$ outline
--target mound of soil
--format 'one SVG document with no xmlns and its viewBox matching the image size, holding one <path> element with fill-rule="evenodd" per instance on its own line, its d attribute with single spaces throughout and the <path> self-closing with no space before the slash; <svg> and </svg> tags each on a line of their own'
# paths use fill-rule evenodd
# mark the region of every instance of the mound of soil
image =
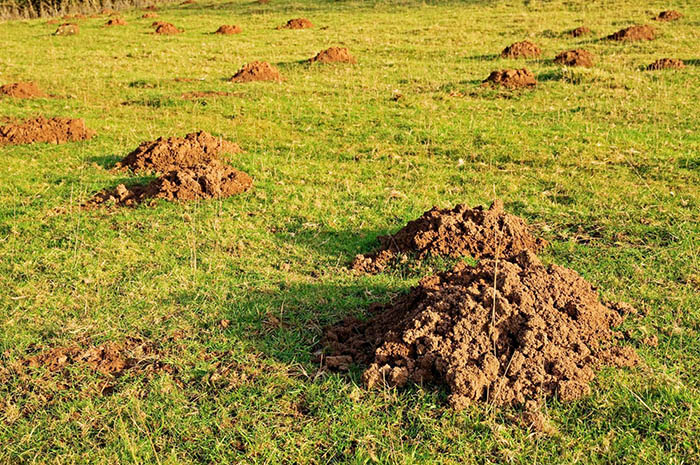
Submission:
<svg viewBox="0 0 700 465">
<path fill-rule="evenodd" d="M 291 19 L 284 25 L 277 28 L 279 29 L 304 29 L 313 27 L 311 21 L 305 18 L 296 18 L 295 19 Z"/>
<path fill-rule="evenodd" d="M 673 58 L 663 58 L 659 59 L 647 66 L 647 70 L 675 69 L 680 69 L 685 68 L 685 64 L 682 60 Z"/>
<path fill-rule="evenodd" d="M 53 143 L 57 144 L 88 139 L 95 135 L 94 131 L 87 129 L 82 119 L 36 117 L 36 118 L 25 120 L 17 124 L 12 123 L 4 126 L 0 126 L 0 145 L 7 144 L 15 145 L 20 144 L 29 144 L 37 142 Z"/>
<path fill-rule="evenodd" d="M 541 49 L 535 44 L 529 41 L 523 41 L 514 43 L 507 47 L 501 52 L 501 56 L 505 58 L 535 58 L 541 56 Z"/>
<path fill-rule="evenodd" d="M 75 35 L 79 33 L 79 26 L 74 23 L 62 23 L 57 29 L 54 34 L 55 35 L 65 36 L 70 35 Z"/>
<path fill-rule="evenodd" d="M 122 184 L 118 185 L 115 189 L 101 192 L 85 205 L 88 208 L 102 205 L 135 206 L 145 201 L 153 199 L 163 199 L 171 201 L 187 201 L 216 198 L 224 198 L 244 192 L 251 188 L 253 183 L 252 178 L 247 174 L 217 160 L 213 160 L 190 167 L 173 170 L 146 185 L 128 187 Z"/>
<path fill-rule="evenodd" d="M 537 81 L 535 75 L 525 68 L 521 69 L 507 69 L 494 71 L 484 80 L 482 85 L 500 86 L 512 89 L 532 87 L 537 86 Z"/>
<path fill-rule="evenodd" d="M 458 205 L 452 209 L 440 209 L 435 207 L 423 214 L 420 218 L 411 221 L 403 228 L 393 235 L 379 237 L 381 248 L 369 255 L 357 255 L 352 264 L 353 269 L 361 272 L 374 273 L 381 272 L 392 262 L 404 254 L 414 255 L 419 260 L 431 255 L 458 258 L 469 256 L 479 259 L 492 257 L 505 258 L 511 257 L 525 250 L 537 251 L 545 246 L 546 242 L 533 236 L 526 222 L 522 218 L 506 213 L 502 201 L 496 199 L 487 211 L 480 206 L 469 208 L 463 205 Z"/>
<path fill-rule="evenodd" d="M 335 47 L 331 47 L 320 52 L 308 61 L 312 63 L 316 62 L 323 63 L 350 63 L 354 64 L 358 61 L 352 56 L 347 48 Z"/>
<path fill-rule="evenodd" d="M 142 143 L 122 160 L 115 165 L 116 170 L 126 169 L 138 173 L 147 173 L 151 172 L 164 173 L 184 168 L 190 168 L 197 165 L 205 164 L 217 159 L 220 154 L 225 153 L 234 154 L 242 152 L 237 144 L 213 136 L 203 131 L 188 134 L 183 138 L 176 137 L 164 138 L 159 138 L 154 141 L 147 141 Z"/>
<path fill-rule="evenodd" d="M 122 18 L 119 17 L 115 18 L 109 19 L 105 25 L 108 26 L 123 26 L 127 25 L 126 21 Z"/>
<path fill-rule="evenodd" d="M 591 33 L 591 31 L 588 27 L 584 26 L 581 26 L 569 31 L 569 35 L 573 37 L 581 37 L 587 35 Z"/>
<path fill-rule="evenodd" d="M 566 66 L 572 66 L 593 67 L 593 55 L 589 52 L 583 49 L 575 49 L 573 50 L 565 51 L 560 53 L 555 57 L 554 62 Z"/>
<path fill-rule="evenodd" d="M 214 32 L 217 34 L 229 35 L 234 34 L 238 34 L 242 32 L 242 28 L 236 25 L 222 25 Z"/>
<path fill-rule="evenodd" d="M 652 18 L 653 20 L 660 21 L 675 21 L 680 19 L 684 16 L 680 12 L 673 10 L 666 10 L 668 11 L 663 11 L 659 13 L 656 17 Z"/>
<path fill-rule="evenodd" d="M 639 360 L 632 348 L 614 346 L 615 333 L 611 328 L 620 324 L 623 318 L 616 310 L 602 304 L 593 286 L 574 271 L 557 265 L 544 266 L 531 251 L 523 251 L 511 261 L 483 260 L 475 267 L 462 263 L 451 271 L 422 279 L 417 287 L 387 306 L 373 308 L 374 317 L 364 322 L 350 319 L 326 331 L 323 341 L 332 354 L 325 361 L 329 368 L 346 369 L 351 363 L 370 364 L 361 377 L 367 387 L 382 385 L 402 386 L 410 382 L 445 384 L 450 391 L 449 402 L 457 410 L 477 400 L 497 405 L 519 405 L 528 401 L 556 395 L 564 402 L 588 395 L 595 369 L 603 365 L 634 366 Z"/>
<path fill-rule="evenodd" d="M 282 78 L 278 70 L 267 62 L 256 61 L 246 64 L 229 80 L 232 82 L 244 83 L 254 81 L 281 81 Z"/>
<path fill-rule="evenodd" d="M 150 12 L 152 13 L 146 13 L 141 16 L 142 19 L 146 19 L 157 18 L 158 16 L 158 14 L 156 13 Z"/>
<path fill-rule="evenodd" d="M 47 96 L 38 87 L 34 82 L 18 82 L 16 83 L 6 84 L 0 87 L 0 96 L 6 96 L 14 98 L 41 98 Z"/>
<path fill-rule="evenodd" d="M 165 23 L 159 22 L 160 24 L 155 28 L 155 33 L 161 35 L 172 35 L 179 34 L 182 32 L 171 23 Z"/>
<path fill-rule="evenodd" d="M 632 41 L 653 40 L 656 36 L 656 31 L 652 26 L 646 25 L 636 25 L 621 30 L 608 36 L 606 39 L 620 41 Z"/>
</svg>

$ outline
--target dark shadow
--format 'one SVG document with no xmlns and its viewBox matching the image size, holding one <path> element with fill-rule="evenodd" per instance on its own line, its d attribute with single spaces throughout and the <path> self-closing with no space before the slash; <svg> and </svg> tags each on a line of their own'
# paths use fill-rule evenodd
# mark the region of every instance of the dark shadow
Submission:
<svg viewBox="0 0 700 465">
<path fill-rule="evenodd" d="M 686 66 L 700 66 L 700 59 L 688 59 L 683 61 Z"/>
<path fill-rule="evenodd" d="M 538 82 L 558 81 L 562 79 L 562 72 L 559 70 L 552 70 L 554 71 L 549 71 L 542 73 L 540 73 L 537 77 Z"/>
<path fill-rule="evenodd" d="M 500 58 L 500 54 L 487 54 L 485 55 L 479 55 L 467 57 L 466 56 L 466 60 L 473 61 L 491 61 Z"/>
</svg>

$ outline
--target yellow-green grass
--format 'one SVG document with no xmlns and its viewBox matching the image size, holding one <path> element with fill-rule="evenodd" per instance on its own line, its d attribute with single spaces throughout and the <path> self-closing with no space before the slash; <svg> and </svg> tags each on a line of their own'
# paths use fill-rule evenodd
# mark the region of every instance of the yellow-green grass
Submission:
<svg viewBox="0 0 700 465">
<path fill-rule="evenodd" d="M 83 20 L 78 37 L 55 37 L 45 20 L 0 22 L 0 84 L 32 79 L 56 99 L 0 100 L 0 117 L 27 117 L 35 115 L 82 117 L 99 136 L 80 144 L 0 146 L 0 363 L 6 366 L 41 349 L 74 344 L 97 344 L 137 336 L 158 345 L 165 361 L 178 368 L 177 375 L 126 373 L 108 396 L 94 391 L 105 378 L 79 366 L 48 379 L 3 379 L 0 388 L 0 463 L 638 463 L 691 464 L 699 461 L 700 183 L 698 2 L 372 2 L 272 1 L 267 6 L 244 0 L 166 7 L 159 17 L 185 30 L 179 36 L 155 36 L 141 11 L 124 11 L 128 26 L 104 28 L 106 18 Z M 346 268 L 353 256 L 376 247 L 376 235 L 392 232 L 433 205 L 486 204 L 500 196 L 510 212 L 526 217 L 551 244 L 542 258 L 575 269 L 598 286 L 603 297 L 628 301 L 641 312 L 625 321 L 626 343 L 637 346 L 644 365 L 634 369 L 601 371 L 590 396 L 568 405 L 549 398 L 545 411 L 560 433 L 541 437 L 519 423 L 517 409 L 498 409 L 479 404 L 457 414 L 448 408 L 443 388 L 432 386 L 366 391 L 361 386 L 358 366 L 349 376 L 322 372 L 314 361 L 323 327 L 404 291 L 441 263 L 370 276 L 355 275 Z M 141 142 L 161 136 L 179 136 L 202 129 L 239 143 L 246 150 L 229 161 L 255 178 L 252 192 L 224 200 L 111 210 L 82 210 L 79 205 L 102 188 L 149 179 L 109 172 L 109 167 Z M 679 22 L 654 23 L 660 34 L 654 42 L 616 43 L 599 39 L 628 25 L 651 22 L 649 17 L 671 6 L 686 15 Z M 512 92 L 484 89 L 479 84 L 492 70 L 527 66 L 541 81 L 535 91 Z M 280 68 L 285 82 L 236 84 L 226 82 L 244 62 L 265 60 Z M 593 69 L 564 69 L 550 62 L 558 52 L 582 46 L 596 55 Z M 332 45 L 349 47 L 358 65 L 307 65 L 301 61 Z M 497 57 L 506 45 L 526 38 L 543 47 L 541 60 L 510 60 Z M 648 72 L 641 69 L 661 56 L 688 60 L 686 69 Z M 238 96 L 190 101 L 179 98 L 184 91 L 236 91 Z M 316 27 L 302 31 L 276 30 L 286 19 L 307 16 Z M 212 382 L 217 366 L 247 366 L 243 375 Z M 210 34 L 222 24 L 240 24 L 244 33 L 228 37 Z M 585 23 L 594 33 L 576 40 L 563 33 Z M 658 348 L 639 342 L 657 334 Z"/>
</svg>

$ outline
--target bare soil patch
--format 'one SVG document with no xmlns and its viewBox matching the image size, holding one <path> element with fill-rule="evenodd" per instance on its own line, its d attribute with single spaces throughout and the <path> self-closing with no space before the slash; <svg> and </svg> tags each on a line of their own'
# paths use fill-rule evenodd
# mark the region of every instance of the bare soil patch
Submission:
<svg viewBox="0 0 700 465">
<path fill-rule="evenodd" d="M 680 12 L 673 10 L 667 10 L 659 13 L 656 17 L 652 18 L 653 20 L 666 22 L 669 21 L 675 21 L 680 19 L 684 16 Z"/>
<path fill-rule="evenodd" d="M 256 61 L 246 64 L 229 80 L 232 82 L 242 83 L 254 81 L 281 81 L 282 78 L 278 70 L 267 62 Z"/>
<path fill-rule="evenodd" d="M 510 89 L 527 88 L 533 87 L 537 85 L 537 80 L 534 74 L 525 68 L 520 69 L 507 69 L 494 71 L 484 80 L 482 85 L 487 86 L 505 87 Z"/>
<path fill-rule="evenodd" d="M 470 256 L 478 259 L 494 257 L 511 257 L 524 250 L 539 250 L 545 246 L 546 242 L 533 236 L 528 225 L 522 218 L 506 213 L 502 201 L 496 199 L 487 210 L 480 206 L 471 209 L 462 204 L 450 209 L 431 208 L 418 219 L 409 222 L 406 226 L 393 235 L 378 237 L 382 247 L 370 254 L 356 256 L 351 267 L 357 271 L 371 273 L 381 272 L 402 256 L 411 255 L 420 260 L 430 256 L 443 256 L 455 258 Z"/>
<path fill-rule="evenodd" d="M 637 25 L 625 28 L 608 36 L 606 39 L 618 41 L 632 41 L 653 40 L 656 36 L 656 31 L 651 25 Z"/>
<path fill-rule="evenodd" d="M 182 32 L 176 27 L 172 23 L 158 22 L 159 24 L 156 26 L 155 33 L 161 35 L 172 35 L 179 34 Z"/>
<path fill-rule="evenodd" d="M 320 52 L 308 61 L 312 63 L 349 63 L 354 64 L 358 61 L 352 56 L 347 48 L 335 47 L 331 47 Z"/>
<path fill-rule="evenodd" d="M 151 12 L 149 13 L 145 13 L 140 17 L 143 19 L 148 19 L 157 18 L 159 14 Z"/>
<path fill-rule="evenodd" d="M 15 98 L 39 98 L 48 97 L 45 93 L 41 91 L 37 85 L 33 82 L 19 82 L 15 83 L 11 83 L 0 86 L 0 96 L 5 96 Z"/>
<path fill-rule="evenodd" d="M 227 35 L 238 34 L 242 32 L 242 28 L 236 25 L 222 25 L 214 32 L 217 34 Z"/>
<path fill-rule="evenodd" d="M 557 265 L 544 266 L 532 251 L 523 251 L 510 261 L 486 259 L 474 267 L 461 263 L 451 271 L 424 278 L 410 293 L 385 306 L 372 306 L 372 317 L 366 321 L 350 319 L 326 330 L 323 342 L 331 354 L 326 359 L 326 367 L 343 370 L 353 363 L 370 364 L 361 377 L 367 387 L 386 385 L 403 386 L 410 382 L 447 385 L 450 405 L 458 410 L 477 400 L 496 405 L 518 405 L 556 395 L 564 402 L 587 396 L 596 369 L 602 366 L 633 366 L 639 361 L 633 348 L 615 346 L 615 340 L 619 335 L 612 330 L 624 319 L 615 309 L 602 303 L 594 287 L 574 271 Z"/>
<path fill-rule="evenodd" d="M 557 55 L 554 60 L 555 63 L 567 66 L 593 67 L 593 54 L 583 49 L 575 49 L 562 52 Z"/>
<path fill-rule="evenodd" d="M 647 66 L 647 70 L 675 69 L 680 69 L 685 68 L 685 64 L 682 60 L 673 58 L 661 58 Z"/>
<path fill-rule="evenodd" d="M 71 35 L 75 35 L 79 34 L 79 26 L 74 23 L 62 23 L 57 29 L 53 35 L 66 36 Z"/>
<path fill-rule="evenodd" d="M 285 25 L 277 27 L 279 29 L 304 29 L 313 27 L 311 21 L 305 18 L 296 18 L 294 19 L 290 19 Z"/>
<path fill-rule="evenodd" d="M 505 58 L 535 58 L 541 56 L 541 49 L 535 44 L 529 41 L 523 41 L 514 43 L 507 47 L 501 52 L 501 56 Z"/>
<path fill-rule="evenodd" d="M 127 25 L 126 21 L 122 18 L 118 17 L 117 18 L 113 18 L 108 20 L 105 25 L 108 26 L 123 26 Z"/>
<path fill-rule="evenodd" d="M 83 119 L 37 117 L 14 123 L 10 123 L 0 127 L 0 145 L 6 144 L 10 145 L 29 144 L 38 142 L 53 143 L 58 144 L 68 142 L 79 141 L 91 138 L 95 135 L 94 131 L 87 129 Z"/>
<path fill-rule="evenodd" d="M 591 31 L 588 27 L 584 26 L 581 26 L 569 31 L 569 35 L 573 37 L 580 37 L 588 35 L 592 32 Z"/>
</svg>

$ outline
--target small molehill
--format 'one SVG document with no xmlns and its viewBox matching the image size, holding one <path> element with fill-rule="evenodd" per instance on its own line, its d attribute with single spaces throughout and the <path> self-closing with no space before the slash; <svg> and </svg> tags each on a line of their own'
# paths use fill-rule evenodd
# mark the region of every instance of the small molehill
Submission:
<svg viewBox="0 0 700 465">
<path fill-rule="evenodd" d="M 608 36 L 606 39 L 618 41 L 632 41 L 653 40 L 656 36 L 656 31 L 651 25 L 636 25 L 621 30 Z"/>
<path fill-rule="evenodd" d="M 229 80 L 232 82 L 242 83 L 256 81 L 281 81 L 282 78 L 278 70 L 267 62 L 255 61 L 245 65 Z"/>
<path fill-rule="evenodd" d="M 48 97 L 45 93 L 41 91 L 37 85 L 33 82 L 19 82 L 15 83 L 7 84 L 0 86 L 0 96 L 5 96 L 15 98 L 39 98 Z"/>
<path fill-rule="evenodd" d="M 556 395 L 562 401 L 570 401 L 587 395 L 596 370 L 603 366 L 634 366 L 639 360 L 633 348 L 615 346 L 616 333 L 612 329 L 624 320 L 614 308 L 602 304 L 594 287 L 574 271 L 557 265 L 544 266 L 532 251 L 523 251 L 510 261 L 486 259 L 473 266 L 461 263 L 451 271 L 423 278 L 415 288 L 389 305 L 371 307 L 372 317 L 367 321 L 349 319 L 325 332 L 323 342 L 330 354 L 325 360 L 327 368 L 345 370 L 352 364 L 370 364 L 361 377 L 367 387 L 386 385 L 403 386 L 409 383 L 446 385 L 449 391 L 449 402 L 454 409 L 461 409 L 476 401 L 497 405 L 518 405 Z"/>
<path fill-rule="evenodd" d="M 64 23 L 59 25 L 57 29 L 53 35 L 66 36 L 71 35 L 75 35 L 79 34 L 79 26 L 74 23 Z"/>
<path fill-rule="evenodd" d="M 666 10 L 668 11 L 663 11 L 659 13 L 656 17 L 652 18 L 653 20 L 660 21 L 675 21 L 680 19 L 684 16 L 680 12 L 673 10 Z"/>
<path fill-rule="evenodd" d="M 589 52 L 583 49 L 575 49 L 573 50 L 565 51 L 558 54 L 554 60 L 555 63 L 567 66 L 593 67 L 593 55 Z"/>
<path fill-rule="evenodd" d="M 352 56 L 347 48 L 335 47 L 331 47 L 320 52 L 308 61 L 312 63 L 318 62 L 321 63 L 349 63 L 354 64 L 358 61 Z"/>
<path fill-rule="evenodd" d="M 285 25 L 277 27 L 279 29 L 304 29 L 313 27 L 311 21 L 305 18 L 296 18 L 294 19 L 290 19 Z"/>
<path fill-rule="evenodd" d="M 592 32 L 591 31 L 588 27 L 584 26 L 580 26 L 568 32 L 568 34 L 572 36 L 573 37 L 580 37 L 588 35 Z"/>
<path fill-rule="evenodd" d="M 156 26 L 155 33 L 161 35 L 172 35 L 179 34 L 182 32 L 176 27 L 172 23 L 163 22 L 157 22 L 160 23 Z"/>
<path fill-rule="evenodd" d="M 252 178 L 247 174 L 217 160 L 211 160 L 206 163 L 199 164 L 186 168 L 174 170 L 158 178 L 147 185 L 127 187 L 121 183 L 115 189 L 103 191 L 99 193 L 84 206 L 89 208 L 104 205 L 135 206 L 148 200 L 164 199 L 170 201 L 189 201 L 216 198 L 224 198 L 244 192 L 251 188 L 253 183 Z"/>
<path fill-rule="evenodd" d="M 647 70 L 675 69 L 680 69 L 685 68 L 685 64 L 682 60 L 673 58 L 661 58 L 647 66 Z"/>
<path fill-rule="evenodd" d="M 535 58 L 541 56 L 541 49 L 535 44 L 529 41 L 523 41 L 514 43 L 507 47 L 500 53 L 503 58 Z"/>
<path fill-rule="evenodd" d="M 482 85 L 486 86 L 490 85 L 503 87 L 511 89 L 524 88 L 529 88 L 537 85 L 537 81 L 535 75 L 525 68 L 521 69 L 507 69 L 494 71 L 484 80 Z"/>
<path fill-rule="evenodd" d="M 0 126 L 0 145 L 7 144 L 11 145 L 28 144 L 39 142 L 52 143 L 58 144 L 68 142 L 79 141 L 89 139 L 95 135 L 94 131 L 88 129 L 82 119 L 36 117 L 36 118 L 25 120 L 21 122 L 8 124 L 4 126 Z"/>
<path fill-rule="evenodd" d="M 471 209 L 462 204 L 450 209 L 432 208 L 417 219 L 409 222 L 406 226 L 393 235 L 378 237 L 382 247 L 369 255 L 357 255 L 352 264 L 352 268 L 357 271 L 375 273 L 383 271 L 390 264 L 407 255 L 411 255 L 420 260 L 430 256 L 443 256 L 457 258 L 470 256 L 478 259 L 494 257 L 500 258 L 513 256 L 524 250 L 539 250 L 545 246 L 546 242 L 533 236 L 528 225 L 522 218 L 506 213 L 503 204 L 500 200 L 495 200 L 487 210 L 480 206 Z"/>
<path fill-rule="evenodd" d="M 222 25 L 214 32 L 217 34 L 227 35 L 238 34 L 242 32 L 242 28 L 236 25 Z"/>
<path fill-rule="evenodd" d="M 117 18 L 113 18 L 108 20 L 105 25 L 108 26 L 123 26 L 127 25 L 126 21 L 122 18 L 118 17 Z"/>
<path fill-rule="evenodd" d="M 138 173 L 167 173 L 174 170 L 205 164 L 217 159 L 222 153 L 236 154 L 242 151 L 237 144 L 215 137 L 204 131 L 188 134 L 183 138 L 176 137 L 164 138 L 159 138 L 153 141 L 147 141 L 142 143 L 122 160 L 115 165 L 115 169 L 120 170 L 125 169 Z"/>
<path fill-rule="evenodd" d="M 150 13 L 146 13 L 141 16 L 142 19 L 148 19 L 157 18 L 159 14 L 151 12 Z"/>
</svg>

